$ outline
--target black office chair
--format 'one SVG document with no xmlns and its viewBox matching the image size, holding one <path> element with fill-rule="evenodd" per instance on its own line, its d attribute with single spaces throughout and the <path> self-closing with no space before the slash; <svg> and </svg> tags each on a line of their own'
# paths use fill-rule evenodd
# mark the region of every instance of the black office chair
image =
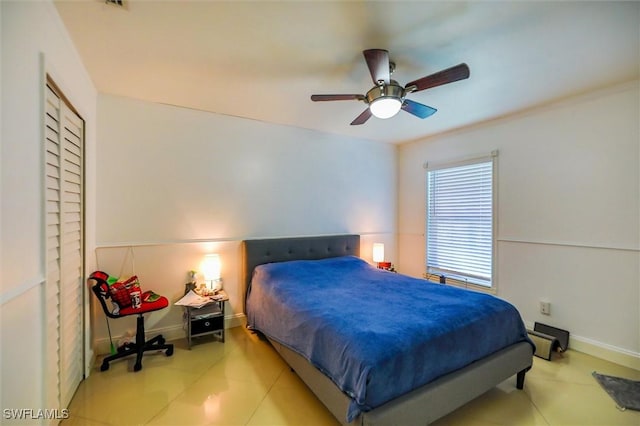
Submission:
<svg viewBox="0 0 640 426">
<path fill-rule="evenodd" d="M 166 308 L 168 305 L 168 298 L 160 296 L 151 301 L 140 300 L 139 307 L 135 307 L 130 304 L 127 307 L 125 302 L 118 309 L 111 311 L 107 305 L 106 299 L 110 298 L 117 302 L 117 300 L 110 291 L 110 287 L 107 281 L 109 275 L 101 271 L 94 271 L 88 279 L 96 281 L 96 284 L 92 286 L 92 290 L 97 297 L 106 315 L 110 318 L 119 318 L 132 315 L 137 315 L 137 323 L 135 343 L 128 343 L 119 348 L 117 353 L 105 357 L 100 368 L 101 372 L 109 369 L 109 362 L 118 359 L 136 354 L 136 361 L 134 367 L 134 371 L 136 372 L 142 369 L 142 357 L 144 352 L 151 351 L 165 350 L 166 357 L 173 355 L 173 344 L 166 344 L 162 335 L 159 335 L 149 340 L 145 341 L 145 331 L 143 314 Z"/>
</svg>

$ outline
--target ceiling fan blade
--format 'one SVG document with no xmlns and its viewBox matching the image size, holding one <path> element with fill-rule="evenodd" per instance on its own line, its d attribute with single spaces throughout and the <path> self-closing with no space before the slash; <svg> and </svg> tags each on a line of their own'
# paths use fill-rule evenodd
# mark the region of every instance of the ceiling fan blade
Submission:
<svg viewBox="0 0 640 426">
<path fill-rule="evenodd" d="M 417 117 L 423 119 L 428 117 L 434 114 L 438 110 L 436 109 L 420 103 L 405 99 L 403 103 L 401 108 L 405 111 L 410 113 Z"/>
<path fill-rule="evenodd" d="M 315 94 L 311 96 L 311 101 L 326 101 L 347 100 L 363 100 L 365 99 L 364 95 L 358 94 L 325 94 L 321 95 Z"/>
<path fill-rule="evenodd" d="M 372 115 L 369 108 L 368 108 L 362 112 L 357 118 L 350 123 L 352 125 L 360 125 L 365 123 Z"/>
<path fill-rule="evenodd" d="M 404 87 L 408 89 L 412 86 L 416 87 L 413 92 L 419 91 L 445 84 L 468 78 L 470 74 L 469 67 L 464 63 L 452 67 L 430 75 L 411 82 Z"/>
<path fill-rule="evenodd" d="M 381 49 L 371 49 L 363 51 L 363 53 L 373 81 L 375 85 L 379 85 L 379 81 L 383 81 L 386 85 L 390 83 L 390 69 L 388 51 Z"/>
</svg>

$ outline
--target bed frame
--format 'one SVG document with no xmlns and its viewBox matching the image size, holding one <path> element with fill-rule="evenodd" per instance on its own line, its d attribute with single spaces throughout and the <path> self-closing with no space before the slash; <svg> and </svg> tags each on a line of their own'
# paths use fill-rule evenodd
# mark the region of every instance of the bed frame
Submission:
<svg viewBox="0 0 640 426">
<path fill-rule="evenodd" d="M 516 385 L 518 389 L 523 389 L 526 372 L 531 368 L 533 360 L 533 350 L 528 342 L 520 342 L 449 374 L 358 416 L 351 425 L 378 425 L 401 424 L 407 425 L 428 424 L 464 405 L 510 377 L 517 375 Z M 243 241 L 243 282 L 248 290 L 253 270 L 259 264 L 303 259 L 311 260 L 348 255 L 360 256 L 360 235 L 334 235 L 332 236 L 283 238 L 250 240 Z M 289 365 L 340 422 L 346 424 L 346 414 L 350 399 L 326 376 L 314 367 L 300 355 L 270 339 L 272 345 Z"/>
</svg>

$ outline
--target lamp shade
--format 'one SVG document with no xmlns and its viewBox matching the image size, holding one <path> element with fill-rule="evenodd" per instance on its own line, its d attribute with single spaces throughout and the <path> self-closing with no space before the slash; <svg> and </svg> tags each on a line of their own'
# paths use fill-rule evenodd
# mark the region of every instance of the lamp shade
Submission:
<svg viewBox="0 0 640 426">
<path fill-rule="evenodd" d="M 384 244 L 382 243 L 374 243 L 373 246 L 373 261 L 378 263 L 384 261 Z"/>
<path fill-rule="evenodd" d="M 201 266 L 205 281 L 214 281 L 220 279 L 221 271 L 221 267 L 220 256 L 217 254 L 206 254 Z"/>
</svg>

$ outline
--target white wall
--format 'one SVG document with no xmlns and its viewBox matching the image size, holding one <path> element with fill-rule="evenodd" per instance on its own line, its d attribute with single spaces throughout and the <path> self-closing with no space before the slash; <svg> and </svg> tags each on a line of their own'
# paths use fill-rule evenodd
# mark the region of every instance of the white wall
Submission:
<svg viewBox="0 0 640 426">
<path fill-rule="evenodd" d="M 249 238 L 355 233 L 362 234 L 362 256 L 370 259 L 372 242 L 387 242 L 387 252 L 392 260 L 395 251 L 396 149 L 393 145 L 325 134 L 307 130 L 101 94 L 98 99 L 99 124 L 97 226 L 97 267 L 117 276 L 124 263 L 125 274 L 135 272 L 146 285 L 176 301 L 183 290 L 189 268 L 197 270 L 205 253 L 215 251 L 222 256 L 224 285 L 230 296 L 228 319 L 242 317 L 243 289 L 240 285 L 240 241 Z M 153 315 L 151 327 L 176 329 L 181 333 L 181 308 L 173 307 Z M 116 336 L 134 324 L 120 320 L 111 322 Z M 102 317 L 96 321 L 98 339 L 107 336 Z M 135 271 L 127 254 L 129 245 L 134 247 Z"/>
<path fill-rule="evenodd" d="M 1 285 L 0 292 L 1 362 L 2 391 L 0 397 L 0 407 L 5 408 L 59 408 L 44 407 L 45 359 L 48 355 L 44 349 L 44 323 L 43 312 L 45 276 L 44 269 L 43 193 L 42 160 L 43 156 L 42 127 L 42 96 L 44 80 L 43 68 L 48 72 L 86 121 L 86 165 L 91 170 L 95 152 L 96 92 L 52 3 L 43 1 L 35 2 L 1 1 L 1 73 L 2 111 L 1 198 Z M 96 192 L 92 173 L 87 173 L 87 206 L 89 213 L 96 207 L 90 195 Z M 90 214 L 86 218 L 88 248 L 93 251 L 94 222 Z"/>
<path fill-rule="evenodd" d="M 542 107 L 520 114 L 402 146 L 399 151 L 399 230 L 398 245 L 400 270 L 418 276 L 424 272 L 425 182 L 424 162 L 445 162 L 498 150 L 498 254 L 497 263 L 498 295 L 514 303 L 529 324 L 537 321 L 570 330 L 574 347 L 594 346 L 608 349 L 631 359 L 638 369 L 640 353 L 640 180 L 639 87 L 636 81 Z M 551 302 L 551 316 L 543 316 L 538 312 L 540 298 Z"/>
</svg>

